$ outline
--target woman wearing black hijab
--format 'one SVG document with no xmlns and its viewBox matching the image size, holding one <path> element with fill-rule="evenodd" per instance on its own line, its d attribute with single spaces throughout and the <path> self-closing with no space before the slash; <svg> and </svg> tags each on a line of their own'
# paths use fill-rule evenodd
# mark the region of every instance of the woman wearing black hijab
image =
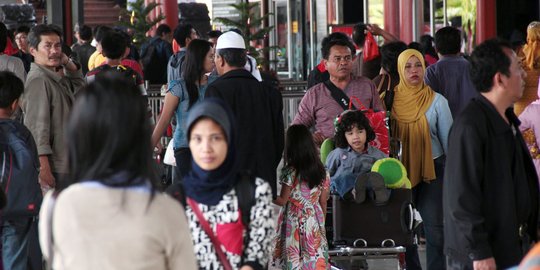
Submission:
<svg viewBox="0 0 540 270">
<path fill-rule="evenodd" d="M 268 263 L 271 241 L 274 228 L 271 203 L 272 199 L 271 187 L 262 179 L 253 177 L 254 186 L 253 203 L 250 208 L 248 224 L 242 217 L 239 197 L 249 197 L 249 193 L 237 196 L 240 189 L 236 186 L 244 175 L 237 168 L 235 148 L 236 140 L 236 133 L 233 114 L 226 104 L 217 99 L 209 98 L 197 104 L 192 108 L 188 117 L 187 124 L 189 147 L 192 153 L 191 171 L 186 176 L 183 184 L 186 197 L 186 212 L 191 232 L 196 256 L 201 269 L 264 269 Z"/>
</svg>

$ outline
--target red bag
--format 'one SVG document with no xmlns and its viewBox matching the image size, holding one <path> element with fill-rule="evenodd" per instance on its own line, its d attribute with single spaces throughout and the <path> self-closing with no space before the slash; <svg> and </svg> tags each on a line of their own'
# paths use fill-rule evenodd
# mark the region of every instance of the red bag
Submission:
<svg viewBox="0 0 540 270">
<path fill-rule="evenodd" d="M 374 112 L 373 109 L 367 109 L 360 101 L 356 96 L 351 96 L 349 104 L 349 108 L 351 111 L 352 107 L 353 100 L 356 100 L 359 106 L 358 108 L 369 120 L 372 128 L 376 136 L 374 140 L 369 143 L 372 146 L 376 147 L 384 153 L 388 155 L 390 153 L 389 138 L 389 133 L 387 124 L 387 117 L 385 111 Z"/>
<path fill-rule="evenodd" d="M 363 60 L 364 62 L 372 60 L 376 58 L 380 55 L 378 46 L 371 32 L 368 31 L 366 35 L 364 44 L 363 53 Z"/>
</svg>

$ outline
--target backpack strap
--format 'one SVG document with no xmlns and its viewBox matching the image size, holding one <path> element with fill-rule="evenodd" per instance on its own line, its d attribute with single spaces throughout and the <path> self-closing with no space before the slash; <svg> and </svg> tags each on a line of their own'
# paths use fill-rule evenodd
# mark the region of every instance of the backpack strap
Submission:
<svg viewBox="0 0 540 270">
<path fill-rule="evenodd" d="M 244 226 L 248 227 L 250 223 L 250 219 L 251 209 L 255 202 L 255 179 L 250 172 L 242 172 L 239 180 L 235 186 L 235 191 L 237 195 L 239 207 L 242 217 L 242 221 Z"/>
<path fill-rule="evenodd" d="M 0 213 L 3 213 L 4 208 L 7 204 L 7 194 L 11 181 L 13 165 L 13 154 L 9 146 L 5 145 L 0 157 L 0 185 L 4 188 L 0 190 L 0 209 L 3 211 Z"/>
<path fill-rule="evenodd" d="M 329 89 L 330 92 L 332 97 L 343 109 L 344 110 L 353 109 L 351 110 L 356 110 L 356 106 L 349 104 L 350 99 L 349 98 L 343 91 L 336 86 L 329 80 L 328 80 L 324 82 L 325 86 Z"/>
<path fill-rule="evenodd" d="M 390 79 L 391 79 L 389 75 L 387 74 L 381 74 L 381 79 L 377 87 L 377 92 L 381 95 L 387 91 L 391 90 L 390 89 Z M 383 89 L 383 87 L 386 82 L 387 84 L 386 90 L 384 87 Z M 389 79 L 389 81 L 386 81 L 387 76 Z"/>
<path fill-rule="evenodd" d="M 11 179 L 12 161 L 12 153 L 8 146 L 4 146 L 5 150 L 2 151 L 0 158 L 0 183 L 7 189 L 9 183 Z M 6 180 L 5 184 L 4 180 Z"/>
<path fill-rule="evenodd" d="M 235 184 L 235 191 L 237 195 L 239 208 L 241 212 L 242 223 L 243 223 L 246 232 L 243 240 L 243 244 L 244 250 L 248 247 L 250 240 L 250 228 L 249 228 L 251 217 L 251 209 L 255 204 L 256 201 L 255 196 L 255 178 L 250 172 L 246 171 L 247 172 L 241 172 L 239 181 Z M 242 255 L 241 264 L 244 264 L 244 257 Z"/>
</svg>

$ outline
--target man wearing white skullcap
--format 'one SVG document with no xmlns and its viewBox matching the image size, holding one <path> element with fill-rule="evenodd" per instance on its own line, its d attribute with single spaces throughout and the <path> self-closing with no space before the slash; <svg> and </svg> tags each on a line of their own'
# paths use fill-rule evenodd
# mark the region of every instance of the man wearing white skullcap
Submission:
<svg viewBox="0 0 540 270">
<path fill-rule="evenodd" d="M 272 187 L 274 198 L 276 194 L 276 169 L 280 161 L 284 145 L 284 130 L 282 112 L 283 105 L 280 92 L 259 81 L 248 71 L 244 68 L 247 60 L 246 45 L 242 36 L 236 32 L 230 31 L 221 35 L 217 40 L 216 51 L 214 59 L 216 70 L 220 77 L 209 85 L 206 92 L 206 97 L 219 97 L 229 104 L 235 115 L 238 132 L 237 151 L 240 169 L 247 171 L 269 182 Z"/>
</svg>

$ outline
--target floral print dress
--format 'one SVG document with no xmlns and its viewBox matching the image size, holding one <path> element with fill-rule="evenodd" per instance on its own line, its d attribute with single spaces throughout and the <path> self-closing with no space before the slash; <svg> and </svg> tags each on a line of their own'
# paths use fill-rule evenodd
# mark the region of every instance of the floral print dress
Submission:
<svg viewBox="0 0 540 270">
<path fill-rule="evenodd" d="M 292 187 L 290 198 L 286 205 L 281 208 L 279 215 L 275 241 L 275 249 L 273 255 L 273 266 L 283 269 L 330 269 L 330 265 L 328 261 L 328 247 L 325 230 L 325 218 L 319 200 L 323 190 L 328 190 L 330 183 L 328 174 L 319 186 L 310 189 L 307 182 L 303 181 L 296 175 L 296 171 L 291 168 L 284 168 L 280 180 L 280 184 Z"/>
</svg>

